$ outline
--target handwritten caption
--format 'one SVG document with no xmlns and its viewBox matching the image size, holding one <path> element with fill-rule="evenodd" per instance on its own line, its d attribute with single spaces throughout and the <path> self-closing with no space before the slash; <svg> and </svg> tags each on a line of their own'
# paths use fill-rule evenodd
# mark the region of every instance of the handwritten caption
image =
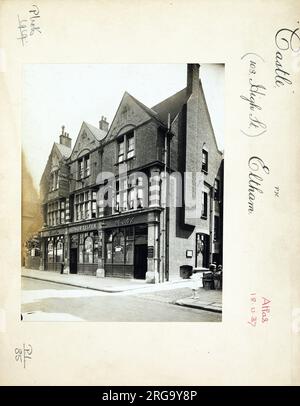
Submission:
<svg viewBox="0 0 300 406">
<path fill-rule="evenodd" d="M 247 95 L 242 95 L 240 96 L 243 101 L 247 103 L 247 107 L 248 111 L 247 116 L 247 125 L 240 131 L 245 135 L 249 137 L 255 137 L 259 136 L 263 134 L 267 131 L 267 126 L 263 119 L 261 118 L 263 109 L 262 102 L 266 94 L 266 89 L 265 85 L 259 82 L 260 79 L 258 78 L 260 70 L 260 64 L 265 62 L 263 58 L 259 55 L 255 53 L 248 53 L 242 56 L 241 60 L 245 62 L 247 67 L 248 73 L 248 86 Z"/>
<path fill-rule="evenodd" d="M 39 9 L 37 5 L 32 5 L 32 7 L 28 12 L 28 18 L 20 18 L 19 14 L 18 16 L 18 27 L 19 35 L 17 38 L 22 44 L 22 46 L 25 46 L 28 42 L 28 40 L 29 36 L 33 36 L 37 33 L 42 34 L 41 29 L 39 24 L 40 18 L 40 13 Z"/>
<path fill-rule="evenodd" d="M 245 111 L 241 133 L 251 139 L 263 136 L 267 133 L 268 127 L 267 123 L 264 117 L 265 104 L 268 96 L 268 91 L 264 81 L 266 74 L 266 65 L 264 57 L 255 52 L 248 52 L 241 57 L 246 76 L 246 89 L 240 96 L 244 106 Z M 297 57 L 297 63 L 300 59 L 300 43 L 299 28 L 292 29 L 288 28 L 281 28 L 276 31 L 274 38 L 275 51 L 274 62 L 274 88 L 282 88 L 293 84 L 291 71 L 299 73 L 300 69 L 292 69 L 296 67 L 294 61 Z M 264 176 L 270 174 L 270 168 L 261 156 L 251 156 L 248 160 L 248 214 L 254 214 L 256 207 L 256 202 L 258 197 L 264 195 L 263 184 Z M 281 186 L 275 185 L 273 194 L 276 198 L 280 197 L 279 191 Z"/>
<path fill-rule="evenodd" d="M 266 324 L 270 321 L 271 302 L 272 301 L 267 298 L 262 296 L 258 298 L 258 297 L 257 293 L 251 293 L 250 296 L 250 316 L 247 322 L 247 323 L 253 327 L 256 327 L 258 323 L 262 324 Z"/>
<path fill-rule="evenodd" d="M 15 348 L 14 353 L 16 362 L 20 362 L 23 366 L 23 368 L 26 368 L 26 362 L 27 360 L 31 360 L 32 352 L 32 346 L 29 344 L 22 344 L 24 345 L 20 348 Z"/>
<path fill-rule="evenodd" d="M 299 56 L 300 48 L 300 38 L 297 32 L 299 28 L 293 29 L 284 28 L 277 31 L 275 37 L 276 52 L 275 55 L 275 72 L 274 77 L 275 87 L 281 87 L 285 85 L 292 85 L 291 75 L 288 68 L 286 67 L 288 63 L 287 60 L 287 52 L 291 53 L 293 57 L 294 56 Z"/>
</svg>

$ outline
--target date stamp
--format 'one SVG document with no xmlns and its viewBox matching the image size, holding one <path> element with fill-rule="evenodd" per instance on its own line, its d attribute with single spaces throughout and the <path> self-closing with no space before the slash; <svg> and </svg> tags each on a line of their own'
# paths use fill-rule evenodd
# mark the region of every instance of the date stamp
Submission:
<svg viewBox="0 0 300 406">
<path fill-rule="evenodd" d="M 267 298 L 262 296 L 258 298 L 256 293 L 251 293 L 250 296 L 250 316 L 247 323 L 251 325 L 252 327 L 256 327 L 258 323 L 263 324 L 268 323 L 270 318 L 271 305 L 271 300 L 267 299 Z"/>
<path fill-rule="evenodd" d="M 26 368 L 26 361 L 30 359 L 31 361 L 32 357 L 32 354 L 33 350 L 31 345 L 29 344 L 23 344 L 21 348 L 16 347 L 14 350 L 15 360 L 16 362 L 20 362 L 23 366 L 23 368 Z"/>
</svg>

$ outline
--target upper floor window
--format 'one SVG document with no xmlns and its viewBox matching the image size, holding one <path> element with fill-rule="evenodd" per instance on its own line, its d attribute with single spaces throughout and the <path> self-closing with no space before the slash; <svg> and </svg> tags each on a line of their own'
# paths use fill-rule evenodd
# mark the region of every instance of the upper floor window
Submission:
<svg viewBox="0 0 300 406">
<path fill-rule="evenodd" d="M 208 172 L 208 151 L 206 149 L 202 149 L 202 171 L 207 172 Z"/>
<path fill-rule="evenodd" d="M 124 161 L 125 157 L 125 149 L 124 138 L 123 140 L 119 142 L 118 149 L 118 162 L 120 162 Z"/>
<path fill-rule="evenodd" d="M 202 192 L 201 213 L 201 217 L 206 219 L 207 218 L 208 206 L 208 193 L 206 192 Z"/>
<path fill-rule="evenodd" d="M 52 172 L 51 176 L 50 187 L 50 191 L 53 191 L 58 189 L 59 187 L 59 174 L 57 169 L 56 171 Z"/>
<path fill-rule="evenodd" d="M 215 241 L 219 240 L 220 236 L 220 223 L 219 216 L 214 216 L 214 239 Z"/>
<path fill-rule="evenodd" d="M 135 142 L 134 135 L 132 134 L 127 136 L 127 157 L 128 159 L 133 157 L 135 154 Z"/>
<path fill-rule="evenodd" d="M 77 221 L 80 220 L 84 220 L 94 218 L 98 217 L 97 216 L 96 193 L 97 192 L 90 190 L 89 191 L 83 192 L 75 195 L 74 208 L 75 217 Z"/>
<path fill-rule="evenodd" d="M 89 154 L 78 159 L 78 179 L 81 179 L 90 175 L 90 158 Z"/>
<path fill-rule="evenodd" d="M 87 155 L 84 161 L 84 166 L 85 176 L 89 176 L 90 174 L 90 159 L 89 155 Z"/>
<path fill-rule="evenodd" d="M 55 201 L 55 202 L 48 203 L 47 208 L 47 224 L 51 226 L 55 226 L 57 225 L 64 224 L 65 222 L 65 203 L 64 199 L 59 201 Z"/>
<path fill-rule="evenodd" d="M 123 136 L 118 142 L 118 163 L 122 162 L 127 159 L 134 157 L 135 153 L 135 143 L 134 132 L 132 131 Z"/>
<path fill-rule="evenodd" d="M 217 179 L 215 179 L 214 184 L 214 198 L 215 200 L 219 200 L 220 196 L 220 181 Z"/>
<path fill-rule="evenodd" d="M 134 175 L 127 179 L 120 179 L 116 182 L 116 186 L 114 204 L 114 212 L 124 211 L 141 208 L 145 208 L 145 199 L 148 196 L 144 194 L 146 185 L 143 184 L 143 176 L 135 177 Z"/>
<path fill-rule="evenodd" d="M 143 179 L 142 177 L 138 177 L 137 180 L 137 208 L 143 208 L 144 206 L 144 192 Z"/>
</svg>

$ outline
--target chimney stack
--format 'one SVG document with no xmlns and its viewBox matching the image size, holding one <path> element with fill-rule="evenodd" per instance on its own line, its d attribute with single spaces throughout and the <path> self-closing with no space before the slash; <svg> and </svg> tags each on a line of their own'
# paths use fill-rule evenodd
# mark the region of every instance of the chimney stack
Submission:
<svg viewBox="0 0 300 406">
<path fill-rule="evenodd" d="M 199 73 L 200 65 L 198 64 L 187 64 L 187 90 L 189 95 L 191 95 L 195 91 L 199 89 Z"/>
<path fill-rule="evenodd" d="M 69 148 L 71 148 L 71 141 L 72 141 L 70 137 L 69 138 L 69 133 L 66 133 L 65 131 L 65 127 L 64 125 L 60 128 L 62 128 L 62 133 L 60 135 L 60 144 L 64 145 Z"/>
<path fill-rule="evenodd" d="M 101 120 L 99 122 L 99 129 L 104 130 L 102 131 L 108 132 L 109 123 L 105 120 L 107 120 L 106 117 L 102 116 L 101 115 Z"/>
</svg>

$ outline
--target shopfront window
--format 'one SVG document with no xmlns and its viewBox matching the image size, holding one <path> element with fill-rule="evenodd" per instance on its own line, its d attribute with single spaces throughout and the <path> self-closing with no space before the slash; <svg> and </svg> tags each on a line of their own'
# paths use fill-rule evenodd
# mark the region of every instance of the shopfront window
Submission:
<svg viewBox="0 0 300 406">
<path fill-rule="evenodd" d="M 58 242 L 57 240 L 56 249 L 56 262 L 63 262 L 63 242 L 59 240 Z"/>
<path fill-rule="evenodd" d="M 107 239 L 106 248 L 106 263 L 112 263 L 112 233 L 110 232 Z"/>
<path fill-rule="evenodd" d="M 134 259 L 134 238 L 132 234 L 132 236 L 128 235 L 126 237 L 126 264 L 128 264 L 133 265 Z"/>
<path fill-rule="evenodd" d="M 107 264 L 126 265 L 134 265 L 134 245 L 135 235 L 134 231 L 135 227 L 131 226 L 111 231 L 107 230 L 105 240 L 106 240 L 105 261 Z"/>
<path fill-rule="evenodd" d="M 97 263 L 98 259 L 98 236 L 97 231 L 90 231 L 92 232 L 87 232 L 78 234 L 78 263 L 81 264 L 92 264 Z"/>
<path fill-rule="evenodd" d="M 113 249 L 113 263 L 118 264 L 122 264 L 124 263 L 125 243 L 124 235 L 121 231 L 114 236 L 113 241 L 112 247 Z"/>
<path fill-rule="evenodd" d="M 84 246 L 84 263 L 93 263 L 93 241 L 92 237 L 88 237 L 85 239 Z"/>
<path fill-rule="evenodd" d="M 47 259 L 48 263 L 52 263 L 54 261 L 54 257 L 53 242 L 52 240 L 48 240 L 47 251 Z"/>
</svg>

